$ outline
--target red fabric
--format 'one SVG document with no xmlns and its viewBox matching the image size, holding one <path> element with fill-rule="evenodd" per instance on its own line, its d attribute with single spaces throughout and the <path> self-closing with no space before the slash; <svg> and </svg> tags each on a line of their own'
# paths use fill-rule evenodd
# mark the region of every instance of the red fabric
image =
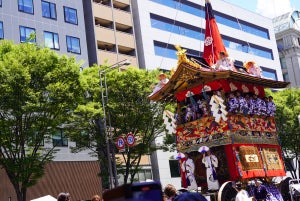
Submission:
<svg viewBox="0 0 300 201">
<path fill-rule="evenodd" d="M 249 92 L 257 94 L 260 98 L 265 96 L 264 88 L 261 86 L 250 84 L 238 82 L 223 80 L 225 79 L 219 79 L 221 80 L 217 80 L 204 84 L 206 85 L 199 85 L 188 90 L 185 90 L 180 92 L 176 94 L 176 97 L 178 101 L 183 101 L 186 97 L 187 92 L 193 92 L 194 95 L 202 93 L 202 89 L 205 88 L 209 88 L 211 92 L 212 91 L 221 89 L 225 92 L 229 92 L 237 90 L 242 92 L 243 93 L 249 93 Z"/>
<path fill-rule="evenodd" d="M 226 50 L 221 37 L 213 12 L 212 7 L 210 2 L 209 2 L 205 4 L 206 18 L 205 38 L 204 43 L 204 52 L 203 56 L 209 66 L 211 66 L 216 63 L 217 59 L 218 61 L 218 56 L 219 52 L 226 52 Z"/>
<path fill-rule="evenodd" d="M 236 144 L 232 145 L 226 145 L 225 148 L 226 157 L 227 159 L 229 172 L 231 180 L 238 180 L 238 178 L 243 178 L 243 179 L 260 177 L 273 176 L 285 176 L 286 174 L 284 168 L 281 169 L 283 170 L 271 170 L 257 169 L 245 171 L 241 171 L 242 175 L 243 176 L 240 175 L 238 171 L 238 167 L 239 163 L 234 155 L 234 151 L 236 147 L 243 146 L 255 146 L 259 149 L 262 148 L 276 148 L 278 152 L 280 157 L 280 161 L 282 162 L 282 167 L 284 167 L 283 164 L 282 159 L 281 150 L 279 145 L 272 145 L 262 144 L 258 145 L 248 144 Z M 260 158 L 262 157 L 260 154 Z"/>
<path fill-rule="evenodd" d="M 237 169 L 237 162 L 234 154 L 233 145 L 229 144 L 231 145 L 225 145 L 224 148 L 227 160 L 228 167 L 230 178 L 230 179 L 234 181 L 238 180 L 239 176 Z"/>
<path fill-rule="evenodd" d="M 187 183 L 186 178 L 185 174 L 186 175 L 185 171 L 182 170 L 181 165 L 185 160 L 186 162 L 186 158 L 181 158 L 183 159 L 179 159 L 180 168 L 181 180 L 181 185 L 183 188 L 187 188 Z"/>
</svg>

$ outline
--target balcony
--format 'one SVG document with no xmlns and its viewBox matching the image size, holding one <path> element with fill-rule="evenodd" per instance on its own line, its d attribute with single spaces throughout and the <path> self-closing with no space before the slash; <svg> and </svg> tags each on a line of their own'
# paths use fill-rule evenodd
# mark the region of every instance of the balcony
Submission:
<svg viewBox="0 0 300 201">
<path fill-rule="evenodd" d="M 118 56 L 116 52 L 112 52 L 100 49 L 99 51 L 98 49 L 98 64 L 104 64 L 106 61 L 109 64 L 113 64 L 126 59 L 130 60 L 131 63 L 130 66 L 138 67 L 137 58 L 134 56 L 127 55 L 125 54 L 119 54 Z"/>
<path fill-rule="evenodd" d="M 101 26 L 96 26 L 95 31 L 96 40 L 99 41 L 103 41 L 109 43 L 115 44 L 115 36 L 114 36 L 115 34 L 113 29 L 106 28 Z"/>
<path fill-rule="evenodd" d="M 134 35 L 122 32 L 116 31 L 116 38 L 114 30 L 100 26 L 96 26 L 95 33 L 96 31 L 96 40 L 108 43 L 114 44 L 117 42 L 114 40 L 117 40 L 118 45 L 126 47 L 130 49 L 135 49 Z"/>
<path fill-rule="evenodd" d="M 111 10 L 111 7 L 108 6 L 101 3 L 93 3 L 93 13 L 95 17 L 111 21 L 113 21 Z"/>
</svg>

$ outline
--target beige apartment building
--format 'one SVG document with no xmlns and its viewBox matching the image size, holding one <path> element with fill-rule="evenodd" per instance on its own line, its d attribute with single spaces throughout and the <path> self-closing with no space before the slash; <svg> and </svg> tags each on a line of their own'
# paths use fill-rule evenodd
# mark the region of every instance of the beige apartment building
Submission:
<svg viewBox="0 0 300 201">
<path fill-rule="evenodd" d="M 89 65 L 98 64 L 100 65 L 106 63 L 112 65 L 125 60 L 129 60 L 132 66 L 138 67 L 137 55 L 133 22 L 131 5 L 130 0 L 83 0 L 85 22 L 86 24 L 87 41 L 89 60 Z"/>
</svg>

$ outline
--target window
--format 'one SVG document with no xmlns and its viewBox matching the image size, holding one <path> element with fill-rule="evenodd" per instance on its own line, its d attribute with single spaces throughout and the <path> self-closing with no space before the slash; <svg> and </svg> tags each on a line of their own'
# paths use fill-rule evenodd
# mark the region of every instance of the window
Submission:
<svg viewBox="0 0 300 201">
<path fill-rule="evenodd" d="M 81 54 L 80 43 L 80 39 L 75 37 L 70 36 L 66 36 L 67 44 L 67 52 L 78 53 L 76 54 Z"/>
<path fill-rule="evenodd" d="M 45 47 L 47 47 L 53 49 L 59 50 L 60 46 L 59 48 L 59 38 L 57 33 L 55 33 L 44 31 L 44 39 Z"/>
<path fill-rule="evenodd" d="M 33 14 L 33 0 L 18 0 L 18 7 L 19 11 L 26 12 L 24 13 L 29 13 Z"/>
<path fill-rule="evenodd" d="M 286 58 L 285 57 L 281 57 L 280 60 L 282 70 L 283 69 L 287 69 L 286 60 Z"/>
<path fill-rule="evenodd" d="M 3 24 L 2 20 L 1 22 L 0 20 L 0 39 L 3 39 L 4 37 Z"/>
<path fill-rule="evenodd" d="M 2 0 L 0 0 L 0 7 L 2 7 Z"/>
<path fill-rule="evenodd" d="M 150 14 L 151 20 L 151 27 L 177 34 L 182 35 L 199 40 L 204 41 L 204 30 L 187 24 L 169 19 L 164 17 L 158 16 L 154 14 Z M 272 50 L 264 47 L 251 44 L 248 45 L 248 43 L 243 41 L 237 40 L 233 38 L 226 36 L 222 36 L 225 47 L 229 47 L 229 48 L 252 54 L 270 59 L 274 59 L 273 58 Z M 176 56 L 176 54 L 172 56 Z"/>
<path fill-rule="evenodd" d="M 42 16 L 48 18 L 55 19 L 57 18 L 56 13 L 56 4 L 45 1 L 42 1 Z"/>
<path fill-rule="evenodd" d="M 268 78 L 273 80 L 277 80 L 277 77 L 276 70 L 270 69 L 265 67 L 261 67 L 262 71 L 263 71 L 262 73 L 263 77 Z"/>
<path fill-rule="evenodd" d="M 171 176 L 172 178 L 176 177 L 180 177 L 180 168 L 179 161 L 177 160 L 169 160 L 170 170 Z"/>
<path fill-rule="evenodd" d="M 27 27 L 20 26 L 20 42 L 28 42 L 35 43 L 36 41 L 35 33 L 35 29 Z"/>
<path fill-rule="evenodd" d="M 241 30 L 241 29 L 246 32 L 252 34 L 268 39 L 270 39 L 268 30 L 262 27 L 258 27 L 257 25 L 249 23 L 239 19 L 233 18 L 225 14 L 219 13 L 220 12 L 215 12 L 215 17 L 217 22 L 224 25 L 229 26 L 236 29 Z M 189 1 L 185 1 L 171 0 L 150 0 L 152 1 L 184 12 L 203 18 L 205 18 L 205 11 L 204 7 Z"/>
<path fill-rule="evenodd" d="M 53 134 L 52 137 L 52 141 L 54 146 L 56 146 L 63 147 L 68 146 L 68 138 L 66 137 L 64 131 L 63 133 L 63 129 L 59 129 L 58 128 L 57 133 Z"/>
<path fill-rule="evenodd" d="M 67 22 L 72 24 L 76 24 L 76 25 L 78 24 L 77 15 L 77 10 L 72 8 L 66 7 L 64 7 L 65 22 Z"/>
</svg>

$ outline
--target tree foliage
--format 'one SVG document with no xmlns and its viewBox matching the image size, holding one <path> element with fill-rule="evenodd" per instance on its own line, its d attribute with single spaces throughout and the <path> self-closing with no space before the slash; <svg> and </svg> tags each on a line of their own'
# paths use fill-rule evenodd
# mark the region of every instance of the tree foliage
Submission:
<svg viewBox="0 0 300 201">
<path fill-rule="evenodd" d="M 299 124 L 300 118 L 299 120 L 300 110 L 300 89 L 289 88 L 284 90 L 275 92 L 267 91 L 267 94 L 273 96 L 273 100 L 276 105 L 276 113 L 275 117 L 276 121 L 277 129 L 279 136 L 279 142 L 282 148 L 283 156 L 285 160 L 285 164 L 289 169 L 293 169 L 290 162 L 290 159 L 295 158 L 299 167 L 300 146 L 299 142 L 300 138 L 300 128 Z M 293 177 L 296 177 L 295 170 L 298 169 L 297 167 L 292 171 Z"/>
<path fill-rule="evenodd" d="M 156 148 L 152 141 L 164 130 L 163 117 L 164 104 L 151 102 L 147 97 L 151 92 L 150 86 L 155 84 L 158 71 L 147 71 L 134 68 L 129 68 L 123 71 L 114 70 L 105 72 L 107 86 L 108 100 L 105 104 L 106 118 L 107 126 L 111 128 L 104 134 L 103 119 L 103 113 L 101 92 L 101 88 L 99 84 L 99 70 L 105 70 L 106 66 L 99 67 L 95 66 L 88 69 L 84 69 L 82 78 L 82 82 L 86 88 L 86 102 L 78 107 L 72 121 L 77 122 L 74 127 L 71 133 L 72 139 L 76 141 L 77 146 L 74 151 L 82 149 L 90 149 L 92 154 L 96 154 L 101 162 L 102 179 L 104 180 L 104 188 L 108 187 L 107 145 L 106 143 L 105 134 L 111 133 L 110 140 L 110 145 L 112 154 L 116 150 L 115 143 L 117 137 L 126 135 L 130 132 L 135 135 L 136 145 L 132 147 L 126 147 L 126 151 L 116 155 L 116 161 L 113 157 L 112 162 L 117 162 L 118 174 L 124 175 L 124 183 L 133 182 L 135 174 L 138 172 L 142 155 L 151 154 Z"/>
<path fill-rule="evenodd" d="M 51 161 L 56 150 L 53 146 L 44 146 L 50 138 L 51 134 L 55 133 L 57 128 L 61 126 L 66 122 L 68 117 L 77 106 L 76 102 L 78 102 L 83 92 L 79 80 L 79 64 L 75 64 L 75 59 L 64 56 L 59 56 L 54 52 L 48 49 L 42 49 L 33 44 L 25 43 L 16 45 L 8 41 L 1 41 L 0 46 L 0 89 L 1 93 L 0 98 L 0 165 L 6 172 L 15 190 L 18 201 L 26 201 L 26 196 L 27 188 L 34 185 L 44 172 L 44 166 Z"/>
</svg>

